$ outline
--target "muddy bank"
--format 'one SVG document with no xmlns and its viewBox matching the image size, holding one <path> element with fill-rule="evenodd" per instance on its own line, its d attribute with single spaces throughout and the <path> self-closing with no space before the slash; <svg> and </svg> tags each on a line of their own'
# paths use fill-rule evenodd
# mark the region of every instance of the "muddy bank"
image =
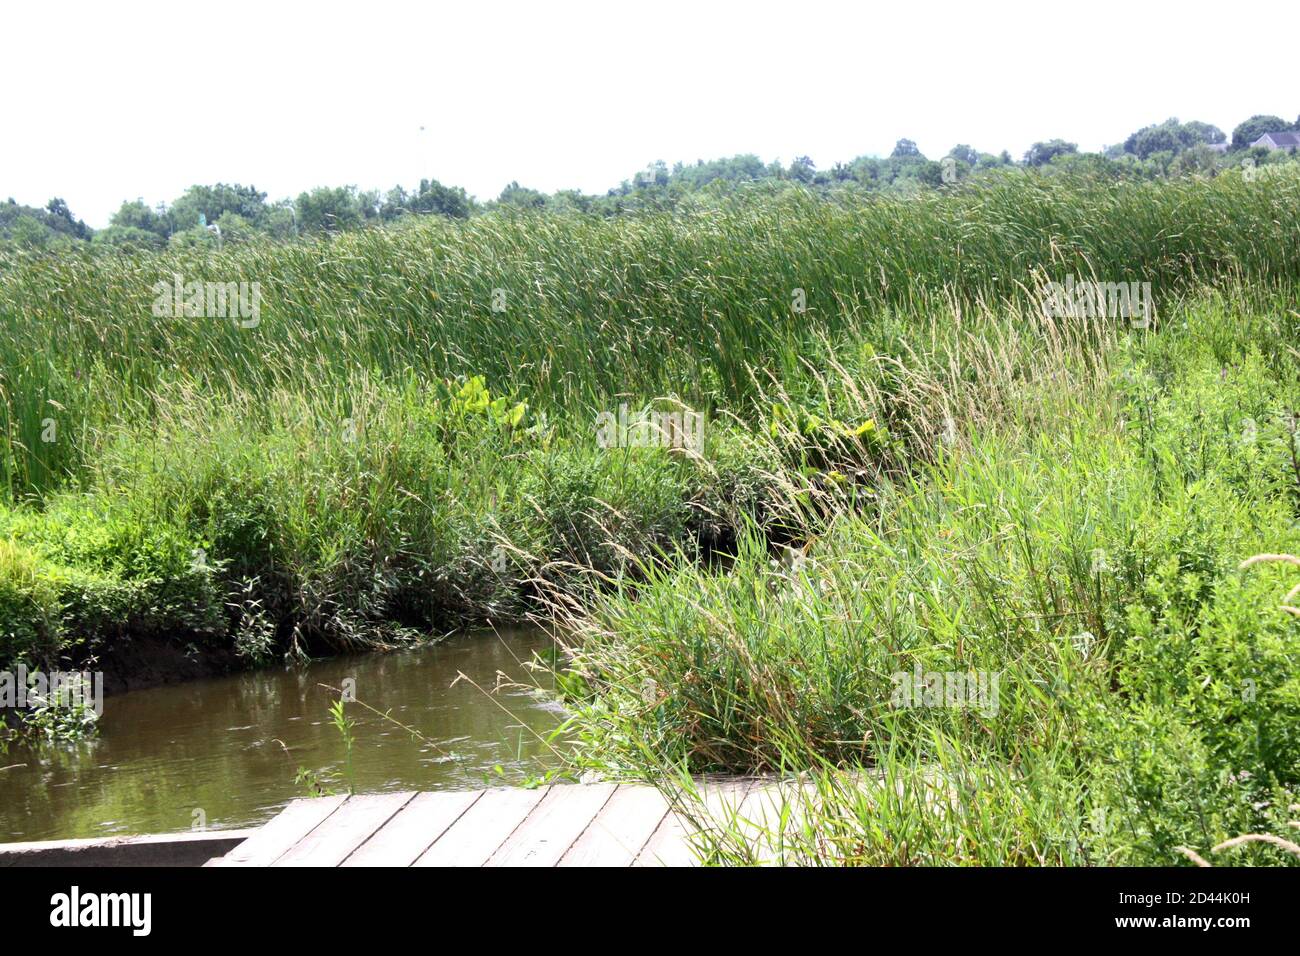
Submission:
<svg viewBox="0 0 1300 956">
<path fill-rule="evenodd" d="M 230 648 L 185 645 L 155 637 L 138 637 L 117 642 L 93 659 L 78 665 L 78 669 L 87 669 L 103 673 L 104 694 L 111 695 L 204 678 L 222 676 L 253 668 Z"/>
</svg>

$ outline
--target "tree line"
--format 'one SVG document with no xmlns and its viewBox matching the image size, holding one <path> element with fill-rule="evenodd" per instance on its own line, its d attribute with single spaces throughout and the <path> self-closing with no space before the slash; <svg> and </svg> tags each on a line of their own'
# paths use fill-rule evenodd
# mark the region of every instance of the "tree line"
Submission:
<svg viewBox="0 0 1300 956">
<path fill-rule="evenodd" d="M 809 156 L 768 163 L 751 154 L 671 166 L 659 160 L 602 195 L 563 190 L 548 194 L 511 182 L 494 201 L 478 202 L 463 189 L 424 178 L 415 189 L 359 190 L 355 186 L 321 187 L 273 202 L 254 187 L 235 184 L 193 185 L 172 202 L 149 206 L 141 199 L 123 202 L 105 229 L 94 231 L 73 216 L 63 199 L 52 198 L 43 209 L 21 205 L 11 198 L 0 206 L 0 244 L 29 248 L 64 249 L 81 242 L 120 247 L 156 247 L 244 241 L 258 234 L 283 239 L 306 233 L 336 232 L 428 214 L 460 219 L 499 208 L 571 210 L 611 217 L 638 210 L 671 208 L 691 193 L 728 191 L 761 183 L 796 184 L 823 190 L 856 189 L 902 192 L 953 184 L 998 168 L 1024 167 L 1145 178 L 1194 174 L 1211 175 L 1247 160 L 1259 165 L 1300 159 L 1300 152 L 1271 151 L 1250 145 L 1267 132 L 1300 132 L 1300 116 L 1294 123 L 1262 113 L 1239 123 L 1230 137 L 1212 124 L 1174 119 L 1142 128 L 1098 153 L 1079 152 L 1077 144 L 1056 138 L 1034 143 L 1018 162 L 1006 150 L 993 155 L 959 143 L 938 160 L 925 157 L 912 139 L 899 139 L 888 158 L 864 156 L 820 171 Z"/>
</svg>

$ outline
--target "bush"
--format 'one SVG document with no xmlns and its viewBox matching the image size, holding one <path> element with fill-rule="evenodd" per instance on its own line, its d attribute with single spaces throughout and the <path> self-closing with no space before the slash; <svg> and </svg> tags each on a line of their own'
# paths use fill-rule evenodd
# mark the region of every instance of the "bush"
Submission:
<svg viewBox="0 0 1300 956">
<path fill-rule="evenodd" d="M 6 668 L 19 663 L 38 667 L 52 658 L 60 648 L 62 633 L 58 595 L 55 587 L 39 573 L 40 563 L 36 556 L 12 542 L 0 538 L 0 659 Z"/>
</svg>

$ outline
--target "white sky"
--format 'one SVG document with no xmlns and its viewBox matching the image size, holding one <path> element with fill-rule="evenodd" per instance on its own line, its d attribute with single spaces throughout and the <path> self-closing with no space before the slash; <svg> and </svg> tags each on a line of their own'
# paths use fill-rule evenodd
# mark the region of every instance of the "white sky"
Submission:
<svg viewBox="0 0 1300 956">
<path fill-rule="evenodd" d="M 0 197 L 38 206 L 58 194 L 90 225 L 101 228 L 123 199 L 174 200 L 191 183 L 242 182 L 280 198 L 317 185 L 411 186 L 425 175 L 491 199 L 512 179 L 547 192 L 566 187 L 601 193 L 656 159 L 690 162 L 752 151 L 767 161 L 809 154 L 821 169 L 862 154 L 887 155 L 898 137 L 910 137 L 933 159 L 958 142 L 1019 157 L 1034 140 L 1061 137 L 1093 150 L 1170 116 L 1212 122 L 1226 131 L 1253 113 L 1272 113 L 1292 122 L 1300 111 L 1300 69 L 1293 54 L 1300 3 L 1178 2 L 1001 3 L 996 0 L 831 3 L 704 0 L 624 3 L 507 2 L 296 4 L 267 0 L 193 4 L 19 0 L 0 5 Z"/>
</svg>

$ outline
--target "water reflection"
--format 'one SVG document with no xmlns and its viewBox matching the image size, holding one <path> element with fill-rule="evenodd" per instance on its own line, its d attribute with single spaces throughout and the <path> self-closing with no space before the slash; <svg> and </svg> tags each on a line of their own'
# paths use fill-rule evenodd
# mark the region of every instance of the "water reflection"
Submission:
<svg viewBox="0 0 1300 956">
<path fill-rule="evenodd" d="M 294 671 L 272 670 L 128 693 L 107 698 L 98 740 L 33 752 L 12 748 L 0 765 L 26 764 L 0 771 L 0 841 L 52 839 L 185 830 L 204 818 L 210 828 L 246 827 L 266 820 L 289 800 L 306 793 L 294 779 L 300 766 L 318 772 L 343 790 L 344 747 L 327 711 L 337 695 L 317 685 L 355 680 L 355 697 L 385 711 L 432 740 L 426 742 L 354 704 L 346 712 L 356 720 L 353 770 L 358 791 L 459 789 L 525 781 L 559 762 L 538 739 L 556 728 L 565 715 L 550 695 L 550 676 L 522 665 L 551 646 L 548 637 L 533 631 L 461 636 L 422 650 L 334 659 Z M 500 689 L 491 699 L 465 681 L 453 684 L 461 671 L 487 691 L 497 685 L 500 674 L 529 687 Z"/>
</svg>

